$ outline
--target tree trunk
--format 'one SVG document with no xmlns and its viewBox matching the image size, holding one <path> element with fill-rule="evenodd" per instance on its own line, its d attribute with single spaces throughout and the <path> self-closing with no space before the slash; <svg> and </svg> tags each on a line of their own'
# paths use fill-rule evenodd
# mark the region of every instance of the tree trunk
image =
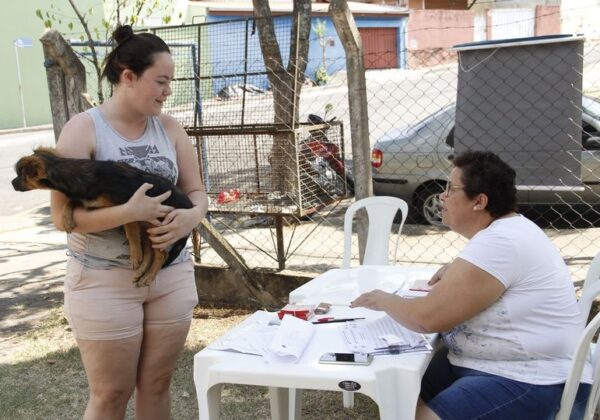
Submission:
<svg viewBox="0 0 600 420">
<path fill-rule="evenodd" d="M 299 116 L 299 99 L 307 62 L 308 48 L 311 25 L 311 0 L 294 0 L 290 48 L 288 66 L 284 68 L 279 45 L 277 39 L 268 0 L 253 0 L 253 2 L 261 49 L 273 93 L 274 111 L 274 123 L 285 127 L 290 130 L 297 128 Z M 273 191 L 290 192 L 298 198 L 298 167 L 296 141 L 292 132 L 274 136 L 270 162 L 272 166 Z"/>
<path fill-rule="evenodd" d="M 77 57 L 70 46 L 58 31 L 52 29 L 45 32 L 40 39 L 43 46 L 50 98 L 51 110 L 53 118 L 53 126 L 56 140 L 68 120 L 75 115 L 88 109 L 93 106 L 86 95 L 86 75 L 84 66 Z"/>
</svg>

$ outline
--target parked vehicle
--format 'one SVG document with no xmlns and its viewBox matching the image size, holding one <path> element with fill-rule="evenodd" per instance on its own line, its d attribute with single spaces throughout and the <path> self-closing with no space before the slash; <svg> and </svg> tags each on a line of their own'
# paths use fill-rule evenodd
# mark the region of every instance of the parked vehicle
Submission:
<svg viewBox="0 0 600 420">
<path fill-rule="evenodd" d="M 400 197 L 411 203 L 421 221 L 436 225 L 441 224 L 441 203 L 438 195 L 444 190 L 447 178 L 451 170 L 454 153 L 454 133 L 455 105 L 452 104 L 429 116 L 418 123 L 401 129 L 395 129 L 383 135 L 374 145 L 371 156 L 374 194 L 379 195 L 388 195 Z M 600 204 L 600 100 L 584 96 L 582 110 L 582 140 L 581 167 L 582 191 L 557 191 L 537 189 L 518 190 L 518 200 L 520 204 L 527 205 L 543 204 L 547 205 L 566 204 Z"/>
<path fill-rule="evenodd" d="M 348 191 L 352 191 L 353 186 L 352 181 L 346 172 L 345 164 L 341 154 L 339 146 L 328 139 L 328 125 L 334 121 L 335 117 L 327 121 L 318 115 L 314 114 L 308 114 L 308 121 L 312 126 L 319 127 L 323 127 L 311 131 L 311 135 L 305 141 L 300 144 L 299 154 L 302 160 L 307 161 L 310 165 L 309 171 L 316 182 L 327 190 L 331 190 L 334 194 L 339 187 L 339 180 L 345 180 Z M 302 166 L 307 170 L 307 166 Z"/>
</svg>

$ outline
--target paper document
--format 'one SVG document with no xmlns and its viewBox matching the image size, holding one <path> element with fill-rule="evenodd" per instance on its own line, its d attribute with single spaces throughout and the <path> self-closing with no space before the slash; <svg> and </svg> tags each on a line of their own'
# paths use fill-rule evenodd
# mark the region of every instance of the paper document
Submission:
<svg viewBox="0 0 600 420">
<path fill-rule="evenodd" d="M 339 328 L 348 347 L 354 352 L 371 353 L 375 353 L 384 354 L 386 349 L 397 349 L 396 353 L 419 352 L 430 352 L 432 348 L 425 336 L 422 334 L 414 332 L 404 327 L 386 315 L 386 316 L 370 321 L 359 321 L 347 322 Z"/>
<path fill-rule="evenodd" d="M 229 333 L 207 346 L 208 349 L 230 351 L 258 355 L 264 355 L 267 351 L 269 345 L 273 340 L 279 328 L 279 325 L 269 325 L 270 321 L 277 318 L 276 314 L 260 311 L 253 315 L 253 322 L 243 326 Z"/>
<path fill-rule="evenodd" d="M 315 326 L 311 323 L 293 316 L 285 315 L 282 320 L 278 330 L 273 339 L 264 356 L 265 360 L 269 363 L 275 364 L 280 363 L 296 363 L 310 342 L 315 332 Z"/>
<path fill-rule="evenodd" d="M 429 292 L 425 290 L 413 290 L 410 289 L 406 290 L 400 290 L 394 293 L 397 295 L 404 298 L 409 298 L 422 297 L 427 296 Z"/>
</svg>

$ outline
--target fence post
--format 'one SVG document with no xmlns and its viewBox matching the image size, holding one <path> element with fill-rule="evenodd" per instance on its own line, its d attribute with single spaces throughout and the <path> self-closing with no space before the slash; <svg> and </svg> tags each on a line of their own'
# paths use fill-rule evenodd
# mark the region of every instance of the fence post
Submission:
<svg viewBox="0 0 600 420">
<path fill-rule="evenodd" d="M 63 127 L 71 117 L 92 107 L 93 105 L 86 95 L 86 75 L 84 66 L 77 57 L 71 47 L 56 29 L 46 30 L 40 39 L 43 48 L 48 85 L 55 138 L 57 141 Z"/>
<path fill-rule="evenodd" d="M 373 195 L 371 170 L 367 98 L 364 62 L 362 44 L 359 32 L 352 15 L 345 0 L 330 0 L 329 13 L 345 51 L 346 57 L 347 80 L 352 149 L 355 196 L 357 200 Z M 357 228 L 359 243 L 360 257 L 361 263 L 366 243 L 368 219 L 365 211 L 360 211 L 357 216 L 358 221 Z"/>
</svg>

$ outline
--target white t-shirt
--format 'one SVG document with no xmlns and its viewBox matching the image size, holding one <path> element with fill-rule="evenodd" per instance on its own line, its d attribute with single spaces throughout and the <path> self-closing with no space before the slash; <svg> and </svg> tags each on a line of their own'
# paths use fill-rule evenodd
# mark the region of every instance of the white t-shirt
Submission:
<svg viewBox="0 0 600 420">
<path fill-rule="evenodd" d="M 573 352 L 584 327 L 584 320 L 577 303 L 573 285 L 567 268 L 558 251 L 541 229 L 523 216 L 516 216 L 496 220 L 487 228 L 477 233 L 458 256 L 492 275 L 506 287 L 505 292 L 495 303 L 468 321 L 442 334 L 444 341 L 449 349 L 449 360 L 454 365 L 470 368 L 524 382 L 539 385 L 564 383 L 568 374 Z M 584 370 L 583 382 L 591 383 L 591 367 L 589 363 Z"/>
</svg>

